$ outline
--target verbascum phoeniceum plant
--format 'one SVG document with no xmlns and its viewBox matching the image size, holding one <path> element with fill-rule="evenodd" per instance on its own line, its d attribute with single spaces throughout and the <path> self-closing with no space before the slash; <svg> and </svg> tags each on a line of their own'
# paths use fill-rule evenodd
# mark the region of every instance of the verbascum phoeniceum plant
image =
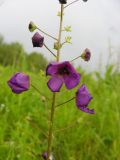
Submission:
<svg viewBox="0 0 120 160">
<path fill-rule="evenodd" d="M 32 22 L 30 22 L 29 27 L 29 31 L 32 32 L 39 30 L 33 35 L 32 40 L 33 47 L 45 47 L 54 57 L 54 61 L 50 62 L 46 68 L 46 74 L 49 78 L 49 79 L 46 85 L 50 90 L 53 95 L 51 101 L 52 99 L 51 106 L 50 119 L 48 135 L 48 147 L 45 152 L 41 154 L 42 158 L 45 160 L 52 160 L 54 159 L 54 155 L 52 153 L 52 146 L 53 132 L 54 119 L 55 111 L 56 107 L 61 106 L 75 99 L 75 103 L 78 109 L 82 111 L 91 114 L 95 114 L 94 109 L 90 109 L 89 110 L 88 105 L 92 99 L 92 97 L 87 88 L 85 84 L 83 84 L 77 89 L 75 94 L 73 98 L 68 100 L 67 101 L 60 104 L 56 104 L 56 100 L 58 92 L 60 92 L 63 85 L 65 85 L 65 86 L 67 90 L 71 90 L 78 85 L 79 85 L 81 77 L 80 73 L 78 73 L 76 69 L 73 67 L 72 62 L 79 58 L 81 58 L 85 61 L 89 61 L 91 57 L 91 53 L 89 49 L 86 48 L 80 56 L 74 58 L 73 60 L 69 61 L 64 61 L 60 62 L 60 60 L 61 50 L 64 44 L 71 43 L 71 37 L 67 36 L 64 41 L 63 43 L 61 39 L 62 35 L 62 31 L 71 32 L 71 26 L 67 26 L 63 28 L 63 21 L 64 13 L 65 9 L 79 0 L 72 1 L 71 3 L 67 3 L 67 0 L 60 0 L 57 2 L 59 2 L 61 9 L 59 13 L 58 11 L 58 15 L 60 18 L 59 31 L 58 36 L 57 38 L 45 32 L 39 28 Z M 25 91 L 29 90 L 30 86 L 34 87 L 35 88 L 30 82 L 30 77 L 24 73 L 19 72 L 15 74 L 8 80 L 8 84 L 11 89 L 14 93 L 19 94 Z M 54 47 L 55 53 L 50 49 L 47 46 L 44 41 L 44 36 L 40 34 L 44 34 L 54 40 Z M 82 0 L 85 2 L 88 0 Z"/>
</svg>

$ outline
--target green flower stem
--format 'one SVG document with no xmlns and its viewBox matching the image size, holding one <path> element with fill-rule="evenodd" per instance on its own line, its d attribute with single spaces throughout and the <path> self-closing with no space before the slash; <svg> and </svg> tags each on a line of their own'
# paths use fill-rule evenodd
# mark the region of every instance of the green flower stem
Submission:
<svg viewBox="0 0 120 160">
<path fill-rule="evenodd" d="M 60 46 L 61 42 L 62 29 L 63 19 L 64 6 L 65 5 L 61 4 L 61 10 L 60 23 L 59 31 L 58 40 L 58 46 Z M 57 61 L 59 61 L 60 57 L 60 49 L 62 48 L 58 48 L 57 53 Z"/>
<path fill-rule="evenodd" d="M 48 139 L 48 147 L 47 154 L 48 152 L 47 160 L 50 160 L 50 156 L 52 147 L 52 143 L 53 131 L 53 125 L 54 119 L 55 107 L 56 95 L 58 94 L 54 93 L 53 92 L 52 105 L 51 109 L 50 122 L 49 130 Z M 61 9 L 60 24 L 59 30 L 58 41 L 58 46 L 60 46 L 61 42 L 61 37 L 62 29 L 63 15 L 64 7 L 62 3 L 61 5 Z M 59 62 L 60 56 L 60 47 L 57 51 L 57 54 L 56 61 Z"/>
<path fill-rule="evenodd" d="M 56 108 L 61 106 L 75 99 L 75 97 L 74 97 L 70 99 L 65 102 L 62 103 L 57 105 Z"/>
<path fill-rule="evenodd" d="M 47 160 L 50 160 L 50 156 L 51 152 L 52 144 L 53 130 L 53 125 L 54 117 L 55 107 L 56 93 L 53 93 L 52 104 L 51 110 L 50 121 L 49 131 L 48 138 L 48 150 L 47 151 L 48 155 Z"/>
<path fill-rule="evenodd" d="M 64 9 L 68 7 L 74 3 L 78 2 L 80 0 L 76 0 L 72 2 L 65 6 Z"/>
<path fill-rule="evenodd" d="M 70 61 L 71 62 L 72 62 L 82 57 L 81 56 L 81 55 L 77 57 Z"/>
<path fill-rule="evenodd" d="M 58 41 L 58 39 L 45 32 L 39 28 L 37 27 L 38 30 L 48 36 L 57 41 Z"/>
<path fill-rule="evenodd" d="M 47 46 L 44 42 L 44 47 L 55 57 L 57 57 Z"/>
<path fill-rule="evenodd" d="M 63 46 L 63 45 L 67 43 L 65 42 L 64 41 L 61 45 Z"/>
</svg>

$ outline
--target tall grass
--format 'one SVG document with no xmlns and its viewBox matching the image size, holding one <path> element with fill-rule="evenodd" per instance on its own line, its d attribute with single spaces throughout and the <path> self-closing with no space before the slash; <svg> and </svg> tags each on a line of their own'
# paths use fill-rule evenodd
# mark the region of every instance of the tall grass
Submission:
<svg viewBox="0 0 120 160">
<path fill-rule="evenodd" d="M 96 114 L 94 115 L 89 115 L 78 110 L 75 104 L 74 100 L 68 103 L 63 106 L 56 109 L 55 116 L 54 133 L 53 138 L 54 144 L 52 150 L 56 160 L 120 160 L 120 74 L 112 72 L 112 67 L 108 67 L 104 76 L 104 78 L 98 73 L 83 74 L 81 81 L 81 84 L 85 82 L 93 97 L 93 99 L 90 105 L 91 108 L 95 108 Z M 10 67 L 5 67 L 7 68 L 0 67 L 0 160 L 38 160 L 42 159 L 40 154 L 47 149 L 47 135 L 49 119 L 48 114 L 50 107 L 50 103 L 45 97 L 40 95 L 32 88 L 29 91 L 19 95 L 16 95 L 11 92 L 6 83 L 10 76 L 14 73 L 14 69 Z M 27 73 L 31 75 L 31 83 L 41 90 L 48 98 L 51 98 L 51 94 L 46 85 L 47 80 L 42 71 L 36 75 L 32 73 Z M 63 102 L 73 97 L 75 92 L 78 89 L 76 88 L 71 92 L 63 90 L 58 96 L 58 104 Z"/>
</svg>

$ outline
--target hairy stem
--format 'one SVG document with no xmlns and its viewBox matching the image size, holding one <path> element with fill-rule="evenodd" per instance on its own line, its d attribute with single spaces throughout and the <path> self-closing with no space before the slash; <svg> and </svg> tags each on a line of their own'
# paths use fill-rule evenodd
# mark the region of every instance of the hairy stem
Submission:
<svg viewBox="0 0 120 160">
<path fill-rule="evenodd" d="M 55 109 L 56 94 L 57 93 L 53 93 L 52 104 L 51 110 L 50 121 L 49 131 L 48 140 L 48 147 L 47 154 L 48 152 L 47 160 L 50 160 L 51 149 L 52 147 L 52 142 L 53 128 L 54 117 Z M 61 43 L 61 39 L 62 27 L 63 17 L 63 13 L 64 7 L 62 3 L 61 7 L 61 11 L 60 22 L 59 32 L 58 39 L 58 45 L 59 47 Z M 60 56 L 60 47 L 57 51 L 57 54 L 56 61 L 59 62 Z"/>
<path fill-rule="evenodd" d="M 47 46 L 44 42 L 44 47 L 55 57 L 57 57 Z"/>
<path fill-rule="evenodd" d="M 55 108 L 55 103 L 56 97 L 56 93 L 53 93 L 52 104 L 51 110 L 50 121 L 49 131 L 48 140 L 48 147 L 47 154 L 48 152 L 47 160 L 50 160 L 50 156 L 52 144 L 53 128 L 53 123 Z"/>
<path fill-rule="evenodd" d="M 63 19 L 63 15 L 64 7 L 62 3 L 61 6 L 61 10 L 60 23 L 59 31 L 58 40 L 58 46 L 60 46 L 61 42 L 61 37 L 62 33 L 61 35 L 62 31 L 62 27 Z M 60 47 L 57 51 L 57 61 L 59 61 L 60 57 Z"/>
<path fill-rule="evenodd" d="M 57 105 L 56 108 L 61 106 L 62 105 L 63 105 L 75 99 L 75 97 L 74 97 L 70 99 L 65 102 L 62 103 Z"/>
<path fill-rule="evenodd" d="M 48 36 L 57 41 L 58 41 L 58 39 L 45 32 L 39 28 L 37 27 L 38 30 Z"/>
<path fill-rule="evenodd" d="M 62 46 L 67 43 L 65 41 L 64 43 L 63 41 Z"/>
<path fill-rule="evenodd" d="M 70 61 L 71 62 L 72 62 L 78 59 L 79 58 L 81 58 L 81 55 L 77 57 Z"/>
<path fill-rule="evenodd" d="M 79 1 L 80 0 L 76 0 L 72 2 L 65 6 L 64 9 L 75 3 Z"/>
</svg>

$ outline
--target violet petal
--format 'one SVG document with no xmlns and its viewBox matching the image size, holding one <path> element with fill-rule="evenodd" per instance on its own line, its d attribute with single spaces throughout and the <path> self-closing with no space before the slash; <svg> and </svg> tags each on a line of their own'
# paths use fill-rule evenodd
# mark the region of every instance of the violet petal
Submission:
<svg viewBox="0 0 120 160">
<path fill-rule="evenodd" d="M 30 85 L 28 82 L 29 82 L 29 76 L 28 75 L 24 76 L 23 75 L 21 72 L 20 75 L 19 73 L 16 79 L 16 83 L 20 85 L 18 86 L 21 86 L 26 89 L 28 89 Z"/>
<path fill-rule="evenodd" d="M 92 114 L 94 114 L 94 109 L 90 109 L 87 107 L 90 102 L 92 98 L 92 97 L 89 92 L 86 86 L 83 84 L 78 90 L 76 93 L 76 104 L 78 108 L 84 112 Z"/>
<path fill-rule="evenodd" d="M 14 74 L 8 82 L 9 87 L 11 88 L 13 92 L 18 94 L 29 89 L 30 85 L 29 78 L 29 76 L 24 74 L 20 72 L 15 74 Z"/>
<path fill-rule="evenodd" d="M 95 114 L 94 109 L 90 109 L 86 107 L 81 107 L 83 106 L 79 107 L 78 108 L 84 112 L 91 114 Z"/>
<path fill-rule="evenodd" d="M 47 84 L 49 88 L 52 92 L 59 92 L 60 91 L 60 87 L 61 88 L 63 83 L 62 78 L 56 77 L 58 76 L 53 76 L 48 82 Z"/>
<path fill-rule="evenodd" d="M 56 74 L 58 69 L 58 64 L 60 63 L 56 62 L 52 62 L 54 63 L 51 63 L 47 66 L 46 71 L 46 75 L 55 75 Z"/>
<path fill-rule="evenodd" d="M 67 89 L 71 89 L 75 87 L 79 84 L 80 80 L 80 74 L 77 73 L 73 73 L 68 76 L 63 76 L 65 84 L 67 88 Z"/>
<path fill-rule="evenodd" d="M 28 89 L 23 88 L 11 83 L 12 82 L 8 81 L 8 85 L 11 87 L 12 91 L 13 92 L 17 94 L 18 94 Z"/>
</svg>

